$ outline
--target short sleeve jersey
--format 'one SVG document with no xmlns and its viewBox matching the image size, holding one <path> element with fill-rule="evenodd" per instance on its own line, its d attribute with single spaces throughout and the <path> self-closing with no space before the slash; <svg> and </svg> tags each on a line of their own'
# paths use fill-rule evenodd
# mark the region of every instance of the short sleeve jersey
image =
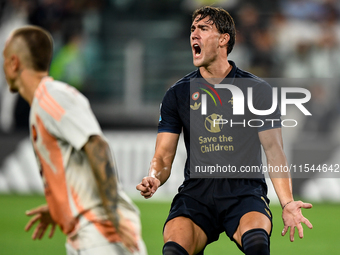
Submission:
<svg viewBox="0 0 340 255">
<path fill-rule="evenodd" d="M 82 148 L 86 143 L 91 135 L 103 135 L 100 127 L 90 107 L 88 100 L 79 92 L 74 88 L 64 83 L 58 81 L 54 81 L 52 77 L 45 77 L 38 86 L 31 106 L 30 117 L 30 134 L 37 160 L 43 180 L 46 198 L 52 218 L 58 223 L 65 234 L 72 234 L 84 224 L 91 222 L 105 222 L 107 218 L 91 167 L 86 155 Z M 115 241 L 119 238 L 112 225 L 106 223 L 102 225 L 98 225 L 98 230 L 105 234 L 110 233 L 109 241 Z M 120 192 L 120 202 L 122 202 L 124 195 Z M 131 204 L 131 211 L 135 210 Z M 130 206 L 124 204 L 125 208 Z"/>
<path fill-rule="evenodd" d="M 221 102 L 225 105 L 229 106 L 230 110 L 223 112 L 223 119 L 228 120 L 228 127 L 224 127 L 224 131 L 228 131 L 228 137 L 233 137 L 229 141 L 227 150 L 222 153 L 223 159 L 226 165 L 230 165 L 238 167 L 243 166 L 259 166 L 262 164 L 261 155 L 261 144 L 258 135 L 259 132 L 269 129 L 281 127 L 281 121 L 265 121 L 265 119 L 271 119 L 280 120 L 280 112 L 277 107 L 271 114 L 264 116 L 256 116 L 250 112 L 247 106 L 248 88 L 251 87 L 253 92 L 253 105 L 255 109 L 262 110 L 270 109 L 272 105 L 272 87 L 263 80 L 250 73 L 237 68 L 234 62 L 228 61 L 232 65 L 232 69 L 227 76 L 224 81 L 238 87 L 243 93 L 245 100 L 245 112 L 244 116 L 233 116 L 233 100 L 231 92 L 225 98 L 221 98 Z M 184 171 L 185 181 L 190 180 L 190 138 L 192 139 L 190 132 L 190 114 L 196 114 L 202 110 L 198 107 L 203 107 L 195 101 L 200 95 L 200 93 L 191 91 L 190 88 L 195 80 L 204 80 L 201 75 L 199 69 L 187 75 L 172 86 L 166 93 L 161 104 L 160 117 L 158 128 L 158 133 L 167 132 L 179 134 L 183 131 L 185 144 L 187 152 L 187 158 Z M 204 144 L 204 136 L 202 136 L 199 150 L 206 152 L 213 151 L 215 147 Z M 255 122 L 249 122 L 251 126 L 259 126 L 255 128 L 248 125 L 248 121 L 252 119 L 263 120 L 262 125 Z M 239 124 L 231 127 L 229 122 L 233 120 L 238 123 L 244 123 L 244 127 Z M 206 130 L 210 129 L 205 125 L 205 133 L 218 132 L 218 130 Z M 220 136 L 220 140 L 224 141 L 228 138 Z M 266 183 L 262 175 L 259 181 Z M 213 85 L 206 83 L 208 87 L 213 89 Z M 202 96 L 203 90 L 200 90 Z M 221 84 L 225 84 L 222 80 Z M 201 155 L 208 155 L 206 153 Z"/>
</svg>

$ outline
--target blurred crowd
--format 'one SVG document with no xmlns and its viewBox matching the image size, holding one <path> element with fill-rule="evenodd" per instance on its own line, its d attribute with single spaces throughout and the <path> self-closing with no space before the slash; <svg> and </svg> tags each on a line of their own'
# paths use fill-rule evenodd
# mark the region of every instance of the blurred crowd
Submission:
<svg viewBox="0 0 340 255">
<path fill-rule="evenodd" d="M 103 1 L 99 0 L 85 0 L 81 1 L 75 0 L 2 0 L 0 6 L 0 46 L 2 50 L 6 39 L 12 30 L 23 25 L 35 25 L 40 26 L 50 31 L 54 39 L 54 57 L 50 69 L 50 73 L 55 79 L 62 80 L 71 84 L 81 91 L 85 83 L 86 79 L 91 76 L 91 61 L 96 58 L 96 52 L 92 51 L 99 46 L 93 46 L 97 41 L 97 34 L 99 30 L 99 23 L 100 11 Z M 27 128 L 29 108 L 27 104 L 19 95 L 11 94 L 7 88 L 3 73 L 1 71 L 0 78 L 0 130 L 6 133 L 16 129 Z"/>
<path fill-rule="evenodd" d="M 237 31 L 237 43 L 230 57 L 240 67 L 261 77 L 278 78 L 331 78 L 336 81 L 328 86 L 318 83 L 309 85 L 312 95 L 311 108 L 315 110 L 315 118 L 304 127 L 316 132 L 330 132 L 332 122 L 319 120 L 325 116 L 338 117 L 340 107 L 337 101 L 340 85 L 337 81 L 340 77 L 340 2 L 335 0 L 261 0 L 257 1 L 243 0 L 161 0 L 55 0 L 2 0 L 0 4 L 0 47 L 3 48 L 5 38 L 12 29 L 25 24 L 30 24 L 42 26 L 51 32 L 55 41 L 55 53 L 51 67 L 51 76 L 69 83 L 85 93 L 91 92 L 91 86 L 106 83 L 95 81 L 99 71 L 102 78 L 116 70 L 106 71 L 100 67 L 107 64 L 110 56 L 104 52 L 103 44 L 108 32 L 103 28 L 112 26 L 107 22 L 118 22 L 129 19 L 135 20 L 136 24 L 141 20 L 157 21 L 165 17 L 169 19 L 178 19 L 179 16 L 184 17 L 183 28 L 172 38 L 181 39 L 187 44 L 187 51 L 190 53 L 188 39 L 191 20 L 190 15 L 195 8 L 204 5 L 213 5 L 223 7 L 231 13 L 235 20 Z M 3 133 L 27 124 L 28 106 L 15 95 L 9 95 L 2 73 L 0 79 L 0 126 Z M 161 88 L 155 104 L 159 103 L 165 91 L 172 84 L 158 84 Z M 188 69 L 193 69 L 190 55 L 188 54 Z M 178 78 L 184 76 L 184 71 L 181 75 L 173 74 Z M 157 68 L 169 68 L 158 65 Z M 115 40 L 120 40 L 118 36 Z"/>
<path fill-rule="evenodd" d="M 257 7 L 250 3 L 242 5 L 237 11 L 236 19 L 238 31 L 238 44 L 246 49 L 241 52 L 244 61 L 245 69 L 249 69 L 260 76 L 265 77 L 308 78 L 318 77 L 327 78 L 334 78 L 339 76 L 340 59 L 339 54 L 340 30 L 339 2 L 334 0 L 290 0 L 288 1 L 277 1 L 276 8 L 269 12 L 264 13 Z"/>
</svg>

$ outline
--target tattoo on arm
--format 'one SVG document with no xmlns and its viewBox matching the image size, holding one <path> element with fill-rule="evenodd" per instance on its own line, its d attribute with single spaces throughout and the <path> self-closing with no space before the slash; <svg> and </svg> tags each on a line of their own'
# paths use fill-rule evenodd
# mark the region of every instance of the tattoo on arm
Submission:
<svg viewBox="0 0 340 255">
<path fill-rule="evenodd" d="M 118 203 L 118 184 L 117 173 L 111 154 L 110 149 L 106 141 L 105 141 L 99 136 L 91 136 L 89 140 L 84 147 L 85 152 L 87 155 L 93 171 L 99 190 L 103 203 L 105 209 L 107 213 L 109 218 L 118 231 L 119 225 L 119 217 L 117 209 Z"/>
</svg>

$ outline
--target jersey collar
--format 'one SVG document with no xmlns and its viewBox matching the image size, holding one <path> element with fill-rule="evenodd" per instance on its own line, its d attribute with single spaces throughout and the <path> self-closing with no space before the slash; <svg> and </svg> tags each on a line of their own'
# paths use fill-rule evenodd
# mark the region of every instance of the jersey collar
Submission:
<svg viewBox="0 0 340 255">
<path fill-rule="evenodd" d="M 224 79 L 236 78 L 235 77 L 236 74 L 237 68 L 236 64 L 232 61 L 228 60 L 229 63 L 232 67 L 231 71 L 228 74 Z M 197 76 L 198 78 L 202 78 L 204 79 L 201 74 L 199 68 L 197 70 Z"/>
</svg>

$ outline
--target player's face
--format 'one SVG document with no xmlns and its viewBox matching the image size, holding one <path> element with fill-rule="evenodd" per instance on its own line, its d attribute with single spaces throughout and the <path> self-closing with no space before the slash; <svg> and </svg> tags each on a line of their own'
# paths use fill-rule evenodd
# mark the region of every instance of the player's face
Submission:
<svg viewBox="0 0 340 255">
<path fill-rule="evenodd" d="M 3 51 L 3 60 L 4 58 L 3 64 L 3 68 L 7 83 L 8 83 L 10 91 L 14 93 L 19 91 L 15 84 L 15 79 L 14 75 L 12 71 L 11 64 L 11 60 L 10 55 L 8 52 L 8 43 L 6 43 L 6 45 Z"/>
<path fill-rule="evenodd" d="M 199 21 L 200 16 L 197 16 L 193 22 L 191 28 L 191 33 L 190 40 L 192 49 L 193 57 L 193 62 L 196 67 L 206 66 L 206 67 L 213 63 L 217 58 L 219 51 L 219 40 L 221 35 L 218 31 L 215 25 L 209 20 L 209 16 Z"/>
</svg>

